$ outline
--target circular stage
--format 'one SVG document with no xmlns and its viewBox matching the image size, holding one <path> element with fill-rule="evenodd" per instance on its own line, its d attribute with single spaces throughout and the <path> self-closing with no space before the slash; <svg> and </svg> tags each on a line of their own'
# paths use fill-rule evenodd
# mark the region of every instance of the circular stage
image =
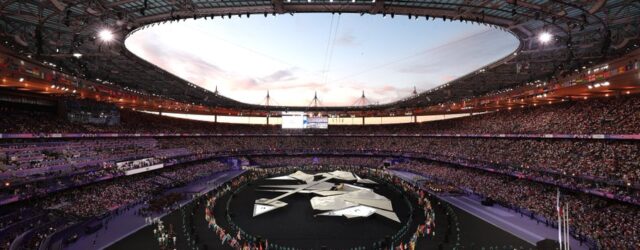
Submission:
<svg viewBox="0 0 640 250">
<path fill-rule="evenodd" d="M 377 184 L 358 184 L 351 182 L 343 182 L 356 186 L 371 189 L 377 194 L 385 197 L 391 201 L 393 209 L 401 222 L 397 222 L 377 214 L 366 217 L 349 218 L 342 216 L 322 216 L 318 214 L 326 211 L 318 211 L 313 209 L 310 200 L 320 195 L 307 193 L 298 193 L 285 197 L 280 201 L 287 202 L 287 206 L 253 217 L 254 202 L 261 198 L 273 198 L 283 193 L 277 193 L 260 191 L 263 185 L 296 185 L 305 183 L 298 181 L 278 181 L 262 179 L 248 184 L 239 189 L 229 199 L 229 214 L 231 221 L 248 234 L 265 239 L 272 243 L 289 247 L 308 249 L 320 249 L 324 247 L 331 249 L 346 249 L 362 246 L 371 247 L 375 243 L 379 245 L 398 233 L 407 225 L 412 229 L 404 234 L 411 235 L 415 230 L 416 225 L 409 221 L 412 208 L 417 206 L 412 199 L 406 198 L 398 188 L 384 182 Z M 419 221 L 420 214 L 412 215 L 412 220 Z M 329 181 L 333 184 L 341 183 L 344 181 Z M 225 206 L 219 202 L 217 206 Z"/>
</svg>

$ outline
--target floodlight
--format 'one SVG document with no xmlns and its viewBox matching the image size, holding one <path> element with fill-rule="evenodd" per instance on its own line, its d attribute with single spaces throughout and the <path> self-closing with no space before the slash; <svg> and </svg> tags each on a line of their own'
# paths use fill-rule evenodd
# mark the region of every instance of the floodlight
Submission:
<svg viewBox="0 0 640 250">
<path fill-rule="evenodd" d="M 100 31 L 99 34 L 98 33 L 100 39 L 106 42 L 112 41 L 114 39 L 114 35 L 111 30 L 106 29 L 104 29 Z"/>
<path fill-rule="evenodd" d="M 541 43 L 545 44 L 551 41 L 553 37 L 550 33 L 546 32 L 542 32 L 538 37 L 538 39 Z"/>
</svg>

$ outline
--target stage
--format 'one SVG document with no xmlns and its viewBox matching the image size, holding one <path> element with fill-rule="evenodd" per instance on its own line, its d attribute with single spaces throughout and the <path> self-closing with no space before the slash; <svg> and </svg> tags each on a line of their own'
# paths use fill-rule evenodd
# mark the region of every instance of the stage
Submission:
<svg viewBox="0 0 640 250">
<path fill-rule="evenodd" d="M 300 249 L 352 249 L 358 247 L 369 249 L 377 249 L 388 237 L 398 232 L 411 213 L 415 222 L 423 222 L 424 218 L 422 210 L 416 209 L 412 212 L 404 200 L 405 195 L 386 184 L 372 189 L 377 193 L 386 197 L 391 201 L 401 223 L 396 222 L 375 214 L 370 217 L 362 218 L 328 217 L 320 216 L 312 209 L 309 201 L 313 194 L 303 194 L 293 195 L 283 199 L 287 206 L 255 217 L 253 215 L 253 203 L 260 198 L 272 198 L 279 194 L 273 193 L 258 192 L 259 186 L 267 182 L 258 180 L 236 190 L 237 194 L 229 193 L 217 199 L 213 212 L 217 224 L 223 228 L 234 228 L 231 223 L 238 226 L 245 232 L 259 239 L 268 239 L 269 244 Z M 434 209 L 436 225 L 434 235 L 419 238 L 417 249 L 446 249 L 466 247 L 533 249 L 534 245 L 515 236 L 465 211 L 452 206 L 436 197 L 432 197 L 431 202 Z M 205 219 L 206 201 L 196 200 L 162 218 L 163 223 L 176 232 L 177 242 L 175 249 L 233 249 L 227 245 L 221 244 L 221 240 Z M 109 249 L 159 248 L 158 241 L 153 232 L 154 227 L 148 226 L 132 234 L 128 237 L 112 245 Z M 418 223 L 410 223 L 409 228 L 402 239 L 405 240 L 414 233 Z M 412 206 L 417 207 L 415 199 L 410 198 Z M 231 230 L 232 237 L 236 237 L 235 230 Z M 230 213 L 227 218 L 227 203 Z"/>
</svg>

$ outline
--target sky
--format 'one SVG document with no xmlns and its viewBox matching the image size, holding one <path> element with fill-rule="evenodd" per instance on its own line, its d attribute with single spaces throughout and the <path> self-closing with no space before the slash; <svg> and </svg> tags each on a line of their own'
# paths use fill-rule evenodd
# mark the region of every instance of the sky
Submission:
<svg viewBox="0 0 640 250">
<path fill-rule="evenodd" d="M 325 13 L 267 16 L 253 15 L 249 18 L 242 17 L 188 20 L 157 25 L 138 31 L 130 35 L 125 42 L 127 48 L 140 57 L 192 83 L 213 91 L 217 88 L 220 94 L 242 102 L 254 104 L 266 104 L 267 90 L 270 95 L 270 105 L 309 106 L 316 92 L 321 106 L 343 106 L 360 105 L 363 92 L 366 98 L 365 104 L 384 104 L 411 96 L 414 88 L 420 93 L 477 70 L 514 52 L 518 45 L 518 40 L 512 34 L 482 25 L 438 20 L 409 19 L 405 16 L 385 17 L 380 15 L 336 14 Z"/>
</svg>

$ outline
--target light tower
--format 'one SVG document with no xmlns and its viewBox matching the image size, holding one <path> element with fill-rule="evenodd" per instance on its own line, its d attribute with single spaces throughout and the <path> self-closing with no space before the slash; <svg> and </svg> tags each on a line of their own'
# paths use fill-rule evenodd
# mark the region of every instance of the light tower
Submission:
<svg viewBox="0 0 640 250">
<path fill-rule="evenodd" d="M 364 107 L 370 105 L 371 103 L 366 97 L 363 89 L 361 97 L 356 100 L 352 106 L 360 107 Z"/>
<path fill-rule="evenodd" d="M 265 97 L 260 104 L 266 106 L 268 110 L 268 108 L 272 105 L 270 104 L 274 103 L 276 102 L 271 99 L 269 90 L 268 89 Z"/>
<path fill-rule="evenodd" d="M 271 108 L 272 104 L 279 105 L 276 101 L 271 98 L 269 90 L 267 90 L 266 96 L 260 104 L 266 106 L 267 114 L 267 124 L 269 124 L 270 110 L 270 106 Z"/>
<path fill-rule="evenodd" d="M 317 95 L 317 91 L 315 91 L 314 94 L 314 98 L 313 98 L 308 106 L 311 107 L 317 107 L 321 106 L 321 102 L 318 97 Z"/>
</svg>

